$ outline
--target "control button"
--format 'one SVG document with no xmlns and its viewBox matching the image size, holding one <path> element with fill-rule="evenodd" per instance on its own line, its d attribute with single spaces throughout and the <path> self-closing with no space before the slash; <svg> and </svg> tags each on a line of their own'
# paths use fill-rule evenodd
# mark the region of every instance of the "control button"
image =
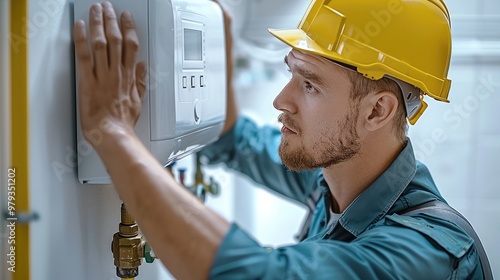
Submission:
<svg viewBox="0 0 500 280">
<path fill-rule="evenodd" d="M 187 87 L 187 77 L 185 76 L 183 76 L 182 81 L 182 86 L 185 90 Z"/>
<path fill-rule="evenodd" d="M 205 85 L 205 80 L 203 75 L 201 75 L 200 78 L 200 87 L 204 87 Z"/>
<path fill-rule="evenodd" d="M 191 76 L 191 88 L 195 88 L 195 76 Z"/>
<path fill-rule="evenodd" d="M 194 119 L 196 124 L 199 124 L 201 121 L 201 105 L 198 99 L 195 99 L 194 104 Z"/>
</svg>

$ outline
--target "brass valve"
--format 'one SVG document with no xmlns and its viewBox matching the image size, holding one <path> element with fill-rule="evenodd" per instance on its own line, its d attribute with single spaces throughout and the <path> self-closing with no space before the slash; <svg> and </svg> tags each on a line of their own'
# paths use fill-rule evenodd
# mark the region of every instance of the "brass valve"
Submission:
<svg viewBox="0 0 500 280">
<path fill-rule="evenodd" d="M 215 196 L 220 194 L 220 187 L 218 183 L 210 176 L 208 184 L 204 179 L 204 175 L 202 170 L 202 166 L 199 154 L 196 154 L 195 162 L 196 166 L 194 177 L 194 181 L 193 185 L 189 186 L 185 184 L 186 168 L 178 168 L 179 176 L 179 183 L 185 187 L 203 203 L 204 203 L 206 198 L 206 194 L 209 193 Z M 173 164 L 167 167 L 167 169 L 173 177 L 173 169 L 172 171 Z"/>
<path fill-rule="evenodd" d="M 139 234 L 139 229 L 134 219 L 126 209 L 124 203 L 121 206 L 121 222 L 119 225 L 119 232 L 114 234 L 111 246 L 111 251 L 113 252 L 114 264 L 116 267 L 116 275 L 121 278 L 133 278 L 138 276 L 139 267 L 144 256 L 144 247 L 145 243 L 141 234 Z"/>
<path fill-rule="evenodd" d="M 218 183 L 211 177 L 209 179 L 209 183 L 204 182 L 204 175 L 202 169 L 202 165 L 199 152 L 196 155 L 196 164 L 195 181 L 194 186 L 198 188 L 203 188 L 205 193 L 206 192 L 210 193 L 215 196 L 220 194 L 220 187 Z"/>
</svg>

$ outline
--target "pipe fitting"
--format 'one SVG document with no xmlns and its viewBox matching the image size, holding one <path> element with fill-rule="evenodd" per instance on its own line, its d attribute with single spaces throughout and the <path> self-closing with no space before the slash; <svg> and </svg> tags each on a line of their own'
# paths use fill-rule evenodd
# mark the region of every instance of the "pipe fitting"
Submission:
<svg viewBox="0 0 500 280">
<path fill-rule="evenodd" d="M 139 233 L 138 225 L 136 224 L 134 219 L 126 209 L 124 204 L 121 205 L 121 222 L 119 225 L 119 232 L 115 233 L 111 245 L 111 249 L 114 259 L 114 264 L 116 267 L 116 275 L 121 278 L 133 278 L 138 276 L 139 267 L 141 264 L 144 257 L 144 247 L 145 241 L 143 241 L 143 237 Z"/>
<path fill-rule="evenodd" d="M 120 223 L 119 226 L 119 234 L 124 237 L 133 237 L 138 235 L 139 231 L 138 225 L 137 224 L 127 225 Z"/>
<path fill-rule="evenodd" d="M 121 209 L 121 223 L 127 225 L 137 224 L 134 218 L 132 216 L 127 210 L 124 204 L 122 202 Z"/>
<path fill-rule="evenodd" d="M 112 246 L 112 250 L 114 257 L 114 263 L 116 267 L 123 268 L 138 268 L 141 264 L 143 256 L 143 245 L 142 236 L 138 235 L 133 237 L 124 237 L 119 233 L 115 233 L 113 237 Z"/>
</svg>

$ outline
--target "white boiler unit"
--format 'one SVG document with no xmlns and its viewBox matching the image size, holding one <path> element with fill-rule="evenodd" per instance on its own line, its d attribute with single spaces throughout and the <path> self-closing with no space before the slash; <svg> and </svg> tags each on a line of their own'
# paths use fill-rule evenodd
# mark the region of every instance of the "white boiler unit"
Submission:
<svg viewBox="0 0 500 280">
<path fill-rule="evenodd" d="M 214 1 L 203 0 L 111 0 L 119 19 L 120 12 L 127 10 L 131 12 L 135 20 L 140 44 L 137 61 L 145 61 L 148 65 L 147 87 L 141 115 L 136 126 L 136 131 L 142 142 L 153 155 L 164 165 L 168 164 L 194 152 L 217 139 L 224 125 L 226 102 L 226 65 L 224 27 L 222 11 Z M 81 183 L 88 184 L 105 184 L 112 182 L 97 154 L 84 139 L 80 129 L 79 116 L 77 112 L 77 147 L 79 159 L 78 176 Z M 74 20 L 84 19 L 88 24 L 89 7 L 96 0 L 74 0 Z"/>
</svg>

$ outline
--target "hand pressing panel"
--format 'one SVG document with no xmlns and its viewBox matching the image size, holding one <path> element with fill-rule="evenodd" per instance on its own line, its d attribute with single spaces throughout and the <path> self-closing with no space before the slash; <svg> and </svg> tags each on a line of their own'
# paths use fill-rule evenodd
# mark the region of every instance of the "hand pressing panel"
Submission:
<svg viewBox="0 0 500 280">
<path fill-rule="evenodd" d="M 139 47 L 139 43 L 134 20 L 130 12 L 123 12 L 118 20 L 111 3 L 106 2 L 92 5 L 89 14 L 89 33 L 87 33 L 85 22 L 80 20 L 76 22 L 73 30 L 79 76 L 78 86 L 79 90 L 79 104 L 82 130 L 85 136 L 95 147 L 99 144 L 95 138 L 90 137 L 91 132 L 97 129 L 105 136 L 110 133 L 121 133 L 133 134 L 135 124 L 140 114 L 142 106 L 142 98 L 145 92 L 146 62 L 136 63 L 136 55 Z M 90 48 L 88 43 L 90 37 Z"/>
</svg>

